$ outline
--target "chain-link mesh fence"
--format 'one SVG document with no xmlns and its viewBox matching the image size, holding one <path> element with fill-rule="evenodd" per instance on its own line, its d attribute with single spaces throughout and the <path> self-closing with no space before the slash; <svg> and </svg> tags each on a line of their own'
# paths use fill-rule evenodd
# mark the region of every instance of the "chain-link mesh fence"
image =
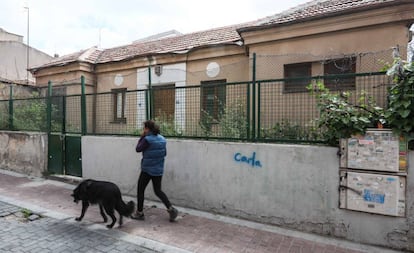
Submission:
<svg viewBox="0 0 414 253">
<path fill-rule="evenodd" d="M 0 129 L 9 129 L 9 119 L 10 121 L 9 114 L 9 101 L 7 100 L 1 100 L 0 103 Z"/>
<path fill-rule="evenodd" d="M 259 95 L 258 112 L 259 116 L 258 123 L 258 140 L 287 141 L 293 141 L 306 142 L 313 141 L 318 142 L 324 140 L 323 129 L 319 128 L 315 121 L 319 116 L 319 112 L 317 106 L 317 102 L 310 92 L 304 92 L 300 86 L 296 91 L 291 89 L 287 92 L 284 90 L 287 84 L 296 82 L 300 83 L 304 82 L 310 85 L 310 88 L 315 87 L 317 83 L 335 83 L 335 86 L 331 86 L 330 92 L 336 93 L 348 91 L 350 95 L 350 102 L 357 104 L 362 94 L 365 94 L 380 107 L 386 108 L 387 104 L 387 88 L 392 85 L 392 78 L 386 75 L 382 71 L 377 73 L 322 76 L 302 79 L 285 79 L 279 80 L 258 82 L 259 90 Z"/>
<path fill-rule="evenodd" d="M 333 54 L 315 55 L 308 53 L 300 53 L 281 55 L 264 55 L 256 54 L 256 64 L 250 64 L 250 66 L 255 66 L 256 80 L 288 78 L 288 68 L 300 64 L 309 64 L 309 73 L 305 76 L 320 76 L 333 74 L 334 75 L 352 73 L 360 73 L 379 72 L 388 66 L 393 63 L 393 55 L 394 49 L 391 48 L 386 50 L 371 52 L 366 52 L 347 54 Z M 406 54 L 406 49 L 402 48 L 398 50 L 399 54 L 403 56 Z"/>
<path fill-rule="evenodd" d="M 12 104 L 13 108 L 12 120 L 9 126 L 13 130 L 38 131 L 47 131 L 47 103 L 46 98 L 30 98 L 26 99 L 19 99 L 13 100 Z"/>
<path fill-rule="evenodd" d="M 209 69 L 202 64 L 189 66 L 185 69 L 166 69 L 164 74 L 175 76 L 183 76 L 181 72 L 185 71 L 185 80 L 178 85 L 174 82 L 160 83 L 155 82 L 140 91 L 130 87 L 139 87 L 133 73 L 128 73 L 124 80 L 131 80 L 120 88 L 113 89 L 109 92 L 85 94 L 86 134 L 139 135 L 144 121 L 151 118 L 160 124 L 162 134 L 171 137 L 262 141 L 324 142 L 323 133 L 315 121 L 319 116 L 315 99 L 305 87 L 322 81 L 332 92 L 350 91 L 355 102 L 361 92 L 365 92 L 374 99 L 379 106 L 386 107 L 387 97 L 387 89 L 393 82 L 384 72 L 378 72 L 393 61 L 391 49 L 378 52 L 370 52 L 347 55 L 316 56 L 306 53 L 283 55 L 258 55 L 254 58 L 236 58 L 220 64 L 220 69 L 212 77 Z M 55 84 L 51 100 L 51 131 L 78 133 L 82 133 L 81 95 L 65 95 L 80 91 L 80 82 L 75 80 Z M 38 99 L 13 100 L 13 110 L 9 109 L 10 101 L 0 101 L 0 129 L 29 130 L 43 130 L 47 128 L 45 116 L 35 116 L 45 113 L 47 98 Z M 19 108 L 36 107 L 36 113 L 24 113 Z M 9 112 L 13 114 L 13 122 L 10 122 Z"/>
</svg>

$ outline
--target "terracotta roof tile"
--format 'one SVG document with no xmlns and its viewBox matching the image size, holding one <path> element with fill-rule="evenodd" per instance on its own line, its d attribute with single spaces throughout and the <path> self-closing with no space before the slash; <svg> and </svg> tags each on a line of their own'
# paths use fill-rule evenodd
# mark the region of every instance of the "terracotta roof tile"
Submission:
<svg viewBox="0 0 414 253">
<path fill-rule="evenodd" d="M 151 54 L 176 53 L 179 53 L 199 47 L 218 44 L 235 43 L 241 40 L 241 39 L 236 29 L 251 23 L 246 23 L 237 25 L 229 26 L 187 34 L 171 37 L 153 41 L 132 43 L 128 45 L 104 50 L 104 51 L 99 58 L 97 63 L 103 63 L 113 61 L 118 61 L 138 56 L 143 56 Z"/>
<path fill-rule="evenodd" d="M 271 16 L 258 20 L 254 26 L 260 26 L 277 25 L 301 21 L 306 19 L 322 17 L 332 14 L 339 14 L 342 12 L 351 11 L 355 11 L 359 9 L 370 8 L 374 8 L 374 7 L 395 2 L 404 2 L 404 0 L 315 0 L 297 6 L 275 15 Z M 249 26 L 244 28 L 249 29 Z"/>
<path fill-rule="evenodd" d="M 92 48 L 81 50 L 77 52 L 69 54 L 56 58 L 53 59 L 49 62 L 45 64 L 39 66 L 35 66 L 30 69 L 32 69 L 36 70 L 36 69 L 48 67 L 53 66 L 61 66 L 74 62 L 81 62 L 96 63 L 96 61 L 101 53 L 103 49 L 99 49 L 96 47 L 92 47 Z"/>
</svg>

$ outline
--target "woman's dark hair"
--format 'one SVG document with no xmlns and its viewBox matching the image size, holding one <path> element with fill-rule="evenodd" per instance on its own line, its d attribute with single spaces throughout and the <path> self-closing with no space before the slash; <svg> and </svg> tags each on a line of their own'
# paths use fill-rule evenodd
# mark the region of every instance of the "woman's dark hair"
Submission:
<svg viewBox="0 0 414 253">
<path fill-rule="evenodd" d="M 154 135 L 156 135 L 160 134 L 160 129 L 158 125 L 152 120 L 148 120 L 144 122 L 144 127 L 149 129 Z"/>
</svg>

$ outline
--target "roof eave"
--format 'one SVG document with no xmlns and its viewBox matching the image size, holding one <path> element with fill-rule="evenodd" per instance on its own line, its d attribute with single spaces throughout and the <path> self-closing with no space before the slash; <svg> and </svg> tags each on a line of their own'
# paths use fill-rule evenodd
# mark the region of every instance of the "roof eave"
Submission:
<svg viewBox="0 0 414 253">
<path fill-rule="evenodd" d="M 43 66 L 36 67 L 30 68 L 29 67 L 29 71 L 33 74 L 39 71 L 47 68 L 60 67 L 66 66 L 75 63 L 80 63 L 78 64 L 85 63 L 95 65 L 95 63 L 92 63 L 88 61 L 78 60 L 71 60 L 73 61 L 61 62 L 63 63 L 54 64 Z"/>
</svg>

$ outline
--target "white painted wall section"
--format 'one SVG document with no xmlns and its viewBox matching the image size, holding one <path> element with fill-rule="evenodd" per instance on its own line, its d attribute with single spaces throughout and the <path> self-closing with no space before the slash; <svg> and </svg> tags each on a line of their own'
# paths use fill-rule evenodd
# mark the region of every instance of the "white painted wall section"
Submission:
<svg viewBox="0 0 414 253">
<path fill-rule="evenodd" d="M 160 76 L 156 75 L 154 66 L 151 67 L 151 85 L 154 86 L 160 85 L 173 84 L 177 87 L 186 87 L 186 63 L 178 63 L 176 64 L 162 65 L 162 72 Z M 185 125 L 185 89 L 176 89 L 175 100 L 175 121 L 178 129 L 184 129 Z M 139 68 L 137 71 L 137 89 L 139 90 L 148 89 L 149 83 L 149 68 Z M 137 118 L 138 124 L 145 121 L 146 103 L 141 101 L 146 101 L 144 93 L 136 95 L 138 96 L 138 115 L 141 115 Z"/>
</svg>

